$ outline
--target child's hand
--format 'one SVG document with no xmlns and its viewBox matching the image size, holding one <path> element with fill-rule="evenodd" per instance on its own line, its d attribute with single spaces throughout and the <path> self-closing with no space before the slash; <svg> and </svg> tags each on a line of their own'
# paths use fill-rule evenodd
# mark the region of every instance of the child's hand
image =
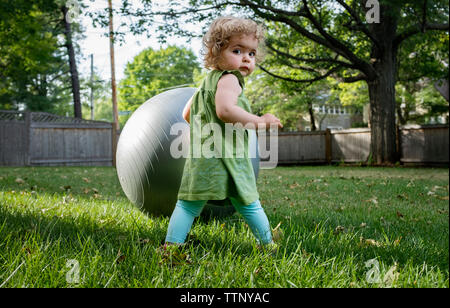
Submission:
<svg viewBox="0 0 450 308">
<path fill-rule="evenodd" d="M 283 126 L 278 118 L 272 114 L 268 113 L 267 113 L 262 116 L 261 117 L 261 118 L 266 125 L 266 130 L 270 129 L 270 125 L 272 124 L 276 124 L 278 128 L 282 128 Z"/>
</svg>

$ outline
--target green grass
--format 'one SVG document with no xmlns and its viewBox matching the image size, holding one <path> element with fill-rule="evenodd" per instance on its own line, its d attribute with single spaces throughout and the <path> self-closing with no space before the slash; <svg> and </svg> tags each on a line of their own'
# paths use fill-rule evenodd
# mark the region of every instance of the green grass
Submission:
<svg viewBox="0 0 450 308">
<path fill-rule="evenodd" d="M 410 168 L 306 167 L 299 166 L 262 170 L 258 178 L 258 186 L 262 203 L 273 228 L 280 223 L 284 235 L 279 242 L 280 250 L 274 255 L 258 251 L 252 235 L 242 218 L 236 214 L 220 220 L 196 220 L 189 236 L 189 245 L 180 252 L 172 254 L 173 259 L 158 249 L 165 236 L 169 218 L 150 217 L 136 209 L 124 196 L 113 168 L 75 167 L 0 168 L 0 287 L 7 287 L 449 287 L 449 169 Z"/>
</svg>

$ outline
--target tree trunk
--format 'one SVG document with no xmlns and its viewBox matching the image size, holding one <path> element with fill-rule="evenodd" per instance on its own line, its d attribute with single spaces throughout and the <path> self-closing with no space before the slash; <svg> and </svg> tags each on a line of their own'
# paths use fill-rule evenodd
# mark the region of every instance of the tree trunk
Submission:
<svg viewBox="0 0 450 308">
<path fill-rule="evenodd" d="M 370 105 L 371 141 L 371 151 L 373 162 L 377 164 L 394 164 L 397 160 L 395 112 L 396 104 L 395 98 L 396 68 L 396 59 L 397 51 L 393 44 L 397 28 L 397 21 L 392 13 L 385 8 L 380 11 L 385 12 L 381 22 L 371 25 L 374 36 L 378 39 L 379 45 L 374 45 L 372 50 L 371 59 L 376 75 L 374 79 L 368 81 Z"/>
<path fill-rule="evenodd" d="M 72 86 L 72 90 L 74 105 L 74 118 L 82 118 L 81 104 L 80 93 L 80 87 L 78 74 L 76 62 L 74 49 L 72 41 L 72 36 L 71 25 L 66 19 L 68 9 L 64 4 L 61 9 L 63 14 L 64 33 L 66 37 L 66 46 L 68 51 L 70 70 Z"/>
<path fill-rule="evenodd" d="M 375 80 L 368 83 L 370 102 L 371 146 L 372 159 L 377 164 L 392 163 L 396 162 L 395 126 L 395 81 L 392 79 L 393 75 L 386 67 L 383 72 L 379 72 L 380 76 Z"/>
<path fill-rule="evenodd" d="M 311 127 L 311 131 L 316 131 L 317 129 L 315 123 L 314 111 L 313 108 L 312 103 L 308 103 L 308 110 L 310 118 Z"/>
</svg>

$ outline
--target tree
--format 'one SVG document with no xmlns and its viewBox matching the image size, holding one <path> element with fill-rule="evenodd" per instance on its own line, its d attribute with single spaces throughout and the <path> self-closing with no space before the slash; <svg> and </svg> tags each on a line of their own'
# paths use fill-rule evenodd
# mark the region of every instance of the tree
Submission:
<svg viewBox="0 0 450 308">
<path fill-rule="evenodd" d="M 397 55 L 404 43 L 415 37 L 426 39 L 424 33 L 435 30 L 448 32 L 448 1 L 440 0 L 425 0 L 421 1 L 405 0 L 328 1 L 324 0 L 294 1 L 281 0 L 276 2 L 259 0 L 218 0 L 213 2 L 205 0 L 192 0 L 184 7 L 178 2 L 163 10 L 152 11 L 148 1 L 143 1 L 145 8 L 134 12 L 128 2 L 124 0 L 120 11 L 125 14 L 136 16 L 138 20 L 132 28 L 137 32 L 142 31 L 154 21 L 156 16 L 164 16 L 165 24 L 160 28 L 168 35 L 190 33 L 183 26 L 183 22 L 206 24 L 229 7 L 252 18 L 275 23 L 288 30 L 289 36 L 274 38 L 268 42 L 268 47 L 282 57 L 290 60 L 300 69 L 310 73 L 311 77 L 307 79 L 298 79 L 268 70 L 261 66 L 270 75 L 288 81 L 299 83 L 308 83 L 332 77 L 343 82 L 363 81 L 367 83 L 370 101 L 371 152 L 375 163 L 392 163 L 398 160 L 395 143 L 395 87 L 398 69 Z M 304 47 L 301 53 L 291 53 L 290 44 L 299 44 Z"/>
<path fill-rule="evenodd" d="M 72 91 L 74 106 L 74 117 L 82 119 L 82 113 L 80 93 L 80 85 L 75 54 L 73 39 L 72 40 L 73 35 L 72 33 L 73 29 L 72 24 L 73 20 L 71 20 L 70 15 L 71 13 L 64 2 L 60 7 L 62 14 L 62 19 L 61 19 L 64 29 L 64 33 L 66 41 L 65 46 L 67 48 L 67 52 L 69 60 L 71 80 L 72 86 Z"/>
<path fill-rule="evenodd" d="M 156 50 L 148 48 L 139 53 L 132 61 L 128 63 L 124 72 L 125 77 L 119 84 L 119 107 L 121 111 L 134 111 L 143 103 L 155 95 L 163 91 L 173 87 L 193 85 L 193 71 L 199 68 L 196 57 L 191 50 L 182 47 L 172 46 L 168 46 L 167 48 Z"/>
<path fill-rule="evenodd" d="M 52 82 L 59 74 L 64 66 L 62 56 L 58 52 L 58 44 L 55 27 L 50 22 L 50 17 L 44 12 L 53 9 L 41 3 L 31 6 L 23 1 L 1 1 L 0 6 L 0 109 L 17 109 L 26 107 L 31 110 L 47 110 L 52 109 L 56 102 L 52 93 Z"/>
<path fill-rule="evenodd" d="M 57 0 L 50 1 L 38 0 L 31 2 L 23 0 L 4 0 L 0 4 L 0 108 L 9 109 L 26 109 L 36 111 L 45 111 L 66 114 L 66 106 L 69 102 L 67 89 L 74 89 L 74 99 L 79 91 L 79 82 L 76 77 L 71 84 L 67 77 L 67 71 L 76 71 L 76 63 L 74 56 L 77 47 L 72 41 L 72 37 L 79 34 L 79 27 L 75 24 L 70 25 L 66 23 L 66 19 L 62 9 L 67 1 Z M 70 34 L 70 38 L 64 46 L 60 45 L 61 37 Z M 65 52 L 62 47 L 66 47 L 69 52 Z"/>
</svg>

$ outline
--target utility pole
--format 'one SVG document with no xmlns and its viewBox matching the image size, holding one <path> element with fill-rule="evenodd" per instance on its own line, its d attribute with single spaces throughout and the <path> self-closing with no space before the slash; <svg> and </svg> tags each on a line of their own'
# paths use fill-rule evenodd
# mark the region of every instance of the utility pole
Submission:
<svg viewBox="0 0 450 308">
<path fill-rule="evenodd" d="M 113 122 L 112 150 L 113 166 L 117 165 L 116 164 L 116 157 L 117 137 L 117 133 L 119 129 L 118 113 L 116 91 L 115 71 L 114 50 L 113 25 L 113 20 L 112 1 L 108 0 L 109 10 L 109 33 L 110 47 L 111 69 L 111 80 L 112 92 L 113 114 L 113 118 L 114 124 Z"/>
<path fill-rule="evenodd" d="M 91 87 L 90 100 L 91 116 L 91 120 L 94 120 L 94 94 L 93 96 L 94 87 L 93 82 L 94 84 L 93 75 L 93 54 L 90 55 L 91 61 L 91 72 L 90 81 Z"/>
</svg>

